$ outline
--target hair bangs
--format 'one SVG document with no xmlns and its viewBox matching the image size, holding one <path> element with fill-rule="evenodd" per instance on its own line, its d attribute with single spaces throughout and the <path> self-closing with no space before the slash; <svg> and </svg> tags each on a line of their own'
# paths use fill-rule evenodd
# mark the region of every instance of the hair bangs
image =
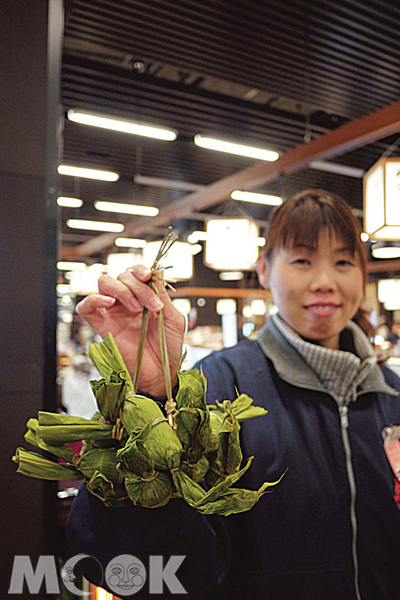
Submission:
<svg viewBox="0 0 400 600">
<path fill-rule="evenodd" d="M 352 254 L 359 256 L 365 283 L 367 279 L 367 259 L 365 249 L 360 237 L 361 233 L 361 228 L 349 205 L 337 195 L 318 189 L 309 189 L 295 195 L 273 210 L 270 216 L 266 237 L 266 243 L 263 253 L 267 261 L 271 261 L 275 251 L 284 248 L 290 248 L 302 245 L 316 250 L 321 231 L 327 228 L 330 235 L 335 235 Z"/>
<path fill-rule="evenodd" d="M 322 231 L 327 229 L 330 236 L 335 235 L 352 254 L 356 253 L 358 232 L 359 231 L 355 231 L 354 225 L 341 210 L 329 203 L 319 203 L 310 199 L 298 204 L 292 211 L 288 211 L 286 218 L 282 224 L 281 236 L 279 236 L 282 247 L 289 248 L 300 246 L 304 246 L 315 250 L 318 245 L 319 237 Z"/>
</svg>

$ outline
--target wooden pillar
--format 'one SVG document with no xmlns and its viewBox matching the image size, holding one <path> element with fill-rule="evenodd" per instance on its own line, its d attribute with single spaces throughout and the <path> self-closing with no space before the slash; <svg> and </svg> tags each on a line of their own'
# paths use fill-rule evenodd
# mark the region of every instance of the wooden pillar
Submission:
<svg viewBox="0 0 400 600">
<path fill-rule="evenodd" d="M 16 466 L 11 460 L 15 447 L 24 445 L 25 422 L 40 409 L 54 410 L 56 406 L 56 295 L 57 221 L 56 201 L 58 190 L 57 176 L 60 142 L 60 84 L 63 11 L 63 0 L 6 0 L 2 5 L 2 33 L 0 37 L 0 112 L 1 116 L 0 143 L 0 373 L 1 501 L 2 543 L 0 597 L 25 598 L 30 596 L 26 586 L 22 595 L 7 595 L 15 555 L 29 555 L 35 569 L 39 555 L 56 553 L 55 519 L 56 489 L 54 483 L 45 483 L 16 474 Z M 48 598 L 43 585 L 36 598 Z"/>
</svg>

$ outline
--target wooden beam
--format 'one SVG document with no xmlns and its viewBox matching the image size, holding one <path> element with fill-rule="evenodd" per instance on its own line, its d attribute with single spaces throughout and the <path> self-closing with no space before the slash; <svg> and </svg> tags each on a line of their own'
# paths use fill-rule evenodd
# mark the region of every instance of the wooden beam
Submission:
<svg viewBox="0 0 400 600">
<path fill-rule="evenodd" d="M 392 272 L 390 271 L 396 272 L 400 275 L 400 259 L 394 259 L 391 260 L 372 261 L 368 263 L 367 268 L 368 273 L 381 273 Z"/>
<path fill-rule="evenodd" d="M 207 297 L 230 298 L 270 298 L 272 293 L 268 290 L 262 289 L 228 288 L 198 287 L 185 286 L 185 287 L 178 288 L 174 291 L 169 292 L 169 294 L 172 298 L 193 297 Z"/>
<path fill-rule="evenodd" d="M 198 191 L 191 193 L 161 209 L 159 214 L 155 217 L 147 218 L 137 218 L 127 223 L 123 235 L 134 236 L 143 233 L 148 227 L 161 226 L 180 218 L 188 217 L 193 211 L 200 211 L 215 205 L 228 198 L 234 189 L 251 189 L 273 181 L 283 174 L 289 174 L 302 169 L 311 161 L 332 158 L 369 144 L 400 131 L 400 101 L 394 104 L 342 126 L 335 130 L 289 150 L 273 163 L 259 162 L 252 166 L 215 182 Z M 114 234 L 102 234 L 74 248 L 74 256 L 81 256 L 90 255 L 112 245 L 118 236 Z"/>
</svg>

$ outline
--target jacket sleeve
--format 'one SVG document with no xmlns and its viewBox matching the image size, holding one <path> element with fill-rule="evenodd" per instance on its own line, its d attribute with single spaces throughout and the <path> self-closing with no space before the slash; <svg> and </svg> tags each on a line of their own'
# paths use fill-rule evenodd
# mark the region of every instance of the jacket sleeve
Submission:
<svg viewBox="0 0 400 600">
<path fill-rule="evenodd" d="M 187 593 L 186 598 L 200 599 L 221 597 L 220 593 L 230 562 L 230 535 L 224 518 L 215 516 L 205 517 L 190 507 L 182 499 L 173 499 L 164 507 L 152 510 L 133 505 L 121 508 L 109 508 L 104 506 L 102 502 L 87 491 L 86 485 L 82 484 L 78 495 L 75 499 L 68 518 L 66 533 L 71 548 L 74 554 L 84 553 L 97 560 L 80 561 L 83 574 L 90 582 L 108 589 L 107 584 L 103 576 L 110 561 L 121 555 L 131 555 L 140 560 L 148 568 L 150 556 L 162 556 L 164 567 L 172 556 L 186 556 L 175 574 Z M 148 598 L 145 588 L 134 596 L 139 599 Z M 100 570 L 97 561 L 101 564 Z"/>
<path fill-rule="evenodd" d="M 150 509 L 132 505 L 127 507 L 111 508 L 107 507 L 86 489 L 83 483 L 75 499 L 67 521 L 66 532 L 70 546 L 74 554 L 83 553 L 95 558 L 101 564 L 101 571 L 95 560 L 80 561 L 82 572 L 89 581 L 107 589 L 107 583 L 102 576 L 106 571 L 107 565 L 119 555 L 128 554 L 140 559 L 146 567 L 149 563 L 149 557 L 155 555 L 162 556 L 164 566 L 172 555 L 186 556 L 176 574 L 187 593 L 186 598 L 203 600 L 216 598 L 222 600 L 225 596 L 227 574 L 231 567 L 233 530 L 237 521 L 234 517 L 205 516 L 200 514 L 181 499 L 173 499 L 164 507 L 157 509 Z M 208 398 L 227 398 L 220 389 L 216 390 L 210 381 L 208 387 Z M 146 597 L 145 586 L 135 596 L 138 600 Z M 207 366 L 206 370 L 208 375 L 213 371 Z M 174 594 L 174 598 L 180 597 Z"/>
</svg>

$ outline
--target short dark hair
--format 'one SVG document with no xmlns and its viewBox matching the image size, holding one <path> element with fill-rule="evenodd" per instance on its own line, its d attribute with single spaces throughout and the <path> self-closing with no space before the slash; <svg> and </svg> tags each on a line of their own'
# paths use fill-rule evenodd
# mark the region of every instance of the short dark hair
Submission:
<svg viewBox="0 0 400 600">
<path fill-rule="evenodd" d="M 361 227 L 350 207 L 343 199 L 336 195 L 320 189 L 308 189 L 293 196 L 272 211 L 269 220 L 266 236 L 266 243 L 263 254 L 267 261 L 272 261 L 274 251 L 283 248 L 289 248 L 299 245 L 305 245 L 313 248 L 317 247 L 320 231 L 326 227 L 345 243 L 346 247 L 355 255 L 359 257 L 365 286 L 367 279 L 367 258 L 365 248 L 361 238 Z"/>
</svg>

